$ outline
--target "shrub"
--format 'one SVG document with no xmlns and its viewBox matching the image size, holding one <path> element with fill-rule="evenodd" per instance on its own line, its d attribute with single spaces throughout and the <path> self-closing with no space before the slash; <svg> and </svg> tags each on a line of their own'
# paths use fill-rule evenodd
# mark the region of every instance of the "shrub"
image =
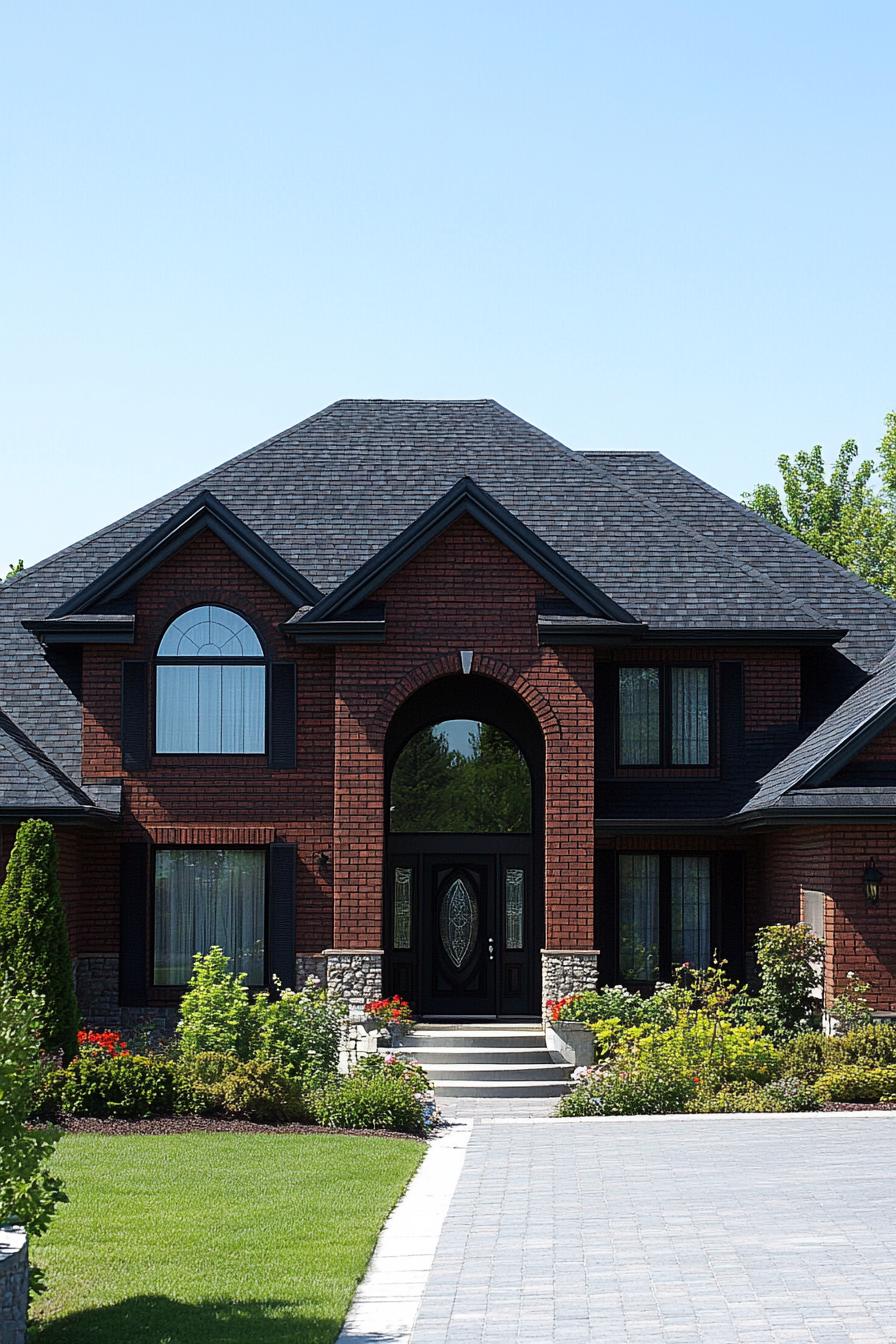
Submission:
<svg viewBox="0 0 896 1344">
<path fill-rule="evenodd" d="M 75 1058 L 65 1069 L 60 1094 L 62 1112 L 76 1116 L 113 1117 L 140 1119 L 155 1115 L 171 1114 L 174 1107 L 174 1069 L 171 1061 L 159 1057 L 124 1054 L 110 1055 L 100 1051 L 89 1051 Z"/>
<path fill-rule="evenodd" d="M 272 1124 L 304 1121 L 310 1118 L 310 1110 L 303 1100 L 300 1086 L 297 1081 L 283 1074 L 270 1060 L 251 1060 L 238 1063 L 237 1067 L 225 1075 L 219 1086 L 223 1110 L 229 1115 L 246 1119 L 257 1123 Z"/>
<path fill-rule="evenodd" d="M 784 1077 L 762 1086 L 753 1084 L 746 1087 L 728 1086 L 716 1092 L 700 1092 L 687 1109 L 696 1113 L 784 1113 L 810 1111 L 818 1108 L 818 1099 L 812 1086 L 803 1079 L 794 1077 Z"/>
<path fill-rule="evenodd" d="M 315 1114 L 320 1123 L 328 1126 L 355 1129 L 385 1129 L 423 1135 L 426 1127 L 425 1110 L 414 1084 L 388 1070 L 370 1071 L 365 1069 L 326 1087 L 314 1099 Z"/>
<path fill-rule="evenodd" d="M 47 1166 L 58 1137 L 54 1131 L 30 1129 L 26 1124 L 40 1076 L 39 1033 L 41 1024 L 40 1005 L 34 994 L 14 990 L 10 984 L 0 980 L 0 1224 L 23 1225 L 33 1238 L 46 1230 L 57 1204 L 66 1200 L 60 1181 L 49 1173 Z"/>
<path fill-rule="evenodd" d="M 573 1090 L 560 1100 L 555 1113 L 559 1116 L 604 1115 L 636 1115 L 678 1113 L 684 1110 L 696 1091 L 696 1079 L 689 1077 L 673 1064 L 655 1057 L 648 1063 L 633 1053 L 627 1053 L 601 1065 L 575 1071 Z"/>
<path fill-rule="evenodd" d="M 820 985 L 820 967 L 825 945 L 805 924 L 777 924 L 764 927 L 758 931 L 755 944 L 760 983 L 756 1004 L 763 1023 L 776 1041 L 783 1041 L 801 1031 L 811 1027 L 817 1016 L 818 1006 L 812 992 Z"/>
<path fill-rule="evenodd" d="M 847 1064 L 859 1063 L 880 1066 L 896 1064 L 896 1027 L 885 1023 L 873 1023 L 857 1028 L 840 1036 L 826 1038 L 824 1047 L 826 1069 L 834 1069 Z"/>
<path fill-rule="evenodd" d="M 78 1017 L 65 915 L 59 888 L 57 846 L 52 826 L 44 820 L 30 819 L 19 826 L 0 893 L 0 974 L 6 977 L 14 989 L 37 995 L 37 1016 L 42 1046 L 47 1053 L 61 1052 L 66 1060 L 76 1054 Z"/>
<path fill-rule="evenodd" d="M 821 1102 L 875 1103 L 896 1094 L 896 1066 L 869 1067 L 860 1063 L 829 1071 L 822 1075 L 815 1085 L 816 1094 Z"/>
<path fill-rule="evenodd" d="M 281 1072 L 297 1081 L 306 1094 L 325 1085 L 337 1072 L 341 1032 L 347 1009 L 342 1001 L 327 994 L 312 977 L 302 991 L 283 990 L 272 1001 L 260 996 L 253 1007 L 254 1033 L 257 1055 L 274 1063 Z"/>
<path fill-rule="evenodd" d="M 803 1032 L 785 1042 L 780 1051 L 780 1065 L 782 1074 L 797 1077 L 811 1083 L 815 1081 L 824 1071 L 826 1066 L 826 1053 L 830 1038 L 826 1038 L 821 1032 Z"/>
<path fill-rule="evenodd" d="M 175 1075 L 175 1109 L 182 1114 L 212 1115 L 222 1113 L 224 1109 L 222 1086 L 225 1080 L 242 1063 L 235 1056 L 216 1052 L 201 1052 L 176 1060 Z"/>
<path fill-rule="evenodd" d="M 872 1010 L 868 1003 L 868 997 L 872 986 L 858 977 L 855 972 L 849 971 L 846 976 L 845 984 L 839 994 L 835 996 L 831 1004 L 831 1015 L 836 1022 L 838 1031 L 847 1032 L 871 1024 L 873 1019 Z"/>
<path fill-rule="evenodd" d="M 220 947 L 213 946 L 206 955 L 196 954 L 192 976 L 181 1004 L 181 1016 L 176 1030 L 180 1054 L 185 1057 L 208 1052 L 234 1055 L 244 1061 L 251 1055 L 253 1019 L 245 972 L 231 973 L 229 959 Z"/>
<path fill-rule="evenodd" d="M 778 1053 L 773 1043 L 756 1024 L 736 1025 L 723 1018 L 714 1019 L 708 1011 L 700 1010 L 695 1013 L 680 1013 L 675 1025 L 663 1031 L 650 1031 L 633 1036 L 627 1047 L 639 1056 L 644 1068 L 650 1068 L 653 1060 L 698 1080 L 701 1085 L 716 1087 L 731 1083 L 766 1083 L 778 1073 Z"/>
<path fill-rule="evenodd" d="M 548 1000 L 546 1006 L 552 1020 L 570 1020 L 592 1025 L 599 1022 L 613 1020 L 628 1028 L 648 1023 L 656 1025 L 670 1025 L 675 1015 L 672 986 L 659 984 L 652 995 L 645 997 L 620 985 L 604 987 L 595 991 L 585 991 L 556 1000 Z"/>
</svg>

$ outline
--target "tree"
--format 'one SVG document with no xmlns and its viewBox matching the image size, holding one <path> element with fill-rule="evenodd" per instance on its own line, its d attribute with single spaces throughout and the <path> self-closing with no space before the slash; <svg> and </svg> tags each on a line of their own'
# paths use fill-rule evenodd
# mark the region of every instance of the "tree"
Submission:
<svg viewBox="0 0 896 1344">
<path fill-rule="evenodd" d="M 821 445 L 777 458 L 782 486 L 764 483 L 744 495 L 742 501 L 756 512 L 880 589 L 896 596 L 896 411 L 886 415 L 884 435 L 875 457 L 858 460 L 858 446 L 852 439 L 843 444 L 828 474 Z"/>
<path fill-rule="evenodd" d="M 14 990 L 37 995 L 40 1002 L 38 1017 L 42 1047 L 48 1052 L 61 1051 L 67 1060 L 76 1053 L 78 1017 L 65 915 L 59 888 L 57 846 L 52 826 L 44 820 L 30 819 L 19 825 L 0 895 L 0 975 L 5 975 Z"/>
<path fill-rule="evenodd" d="M 441 831 L 452 829 L 445 811 L 449 806 L 454 756 L 443 734 L 432 727 L 416 733 L 399 755 L 393 771 L 391 791 L 391 829 L 396 832 Z"/>
<path fill-rule="evenodd" d="M 7 580 L 15 576 L 24 570 L 23 560 L 21 558 L 16 562 L 11 563 L 8 571 L 5 577 Z"/>
<path fill-rule="evenodd" d="M 56 1143 L 57 1133 L 27 1125 L 41 1071 L 37 1028 L 40 1005 L 35 995 L 17 992 L 0 976 L 0 1224 L 23 1225 L 30 1236 L 37 1236 L 46 1229 L 56 1205 L 67 1200 L 58 1178 L 50 1175 L 47 1165 Z"/>
</svg>

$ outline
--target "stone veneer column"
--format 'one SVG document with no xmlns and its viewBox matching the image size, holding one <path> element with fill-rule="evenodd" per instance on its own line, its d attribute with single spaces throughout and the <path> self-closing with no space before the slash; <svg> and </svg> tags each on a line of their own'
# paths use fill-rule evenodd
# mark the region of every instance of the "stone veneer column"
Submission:
<svg viewBox="0 0 896 1344">
<path fill-rule="evenodd" d="M 121 1027 L 122 1016 L 119 1001 L 119 956 L 114 954 L 82 955 L 74 959 L 73 964 L 76 996 L 83 1019 L 92 1029 L 117 1029 Z"/>
<path fill-rule="evenodd" d="M 547 1000 L 556 1000 L 573 993 L 598 989 L 599 967 L 599 952 L 595 950 L 569 950 L 547 949 L 542 951 L 542 1011 Z"/>
<path fill-rule="evenodd" d="M 0 1228 L 0 1344 L 25 1344 L 28 1300 L 28 1247 L 27 1236 L 21 1228 Z"/>
<path fill-rule="evenodd" d="M 327 989 L 340 997 L 352 1008 L 362 1007 L 364 1003 L 382 996 L 382 969 L 383 953 L 381 949 L 371 950 L 329 949 L 324 952 L 327 965 Z"/>
</svg>

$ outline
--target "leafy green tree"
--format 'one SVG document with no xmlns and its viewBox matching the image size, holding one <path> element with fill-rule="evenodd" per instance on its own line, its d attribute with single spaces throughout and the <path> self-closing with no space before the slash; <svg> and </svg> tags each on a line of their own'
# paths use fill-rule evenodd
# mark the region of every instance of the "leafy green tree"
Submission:
<svg viewBox="0 0 896 1344">
<path fill-rule="evenodd" d="M 21 558 L 16 562 L 11 563 L 7 573 L 5 577 L 7 580 L 22 572 L 24 568 L 23 560 Z"/>
<path fill-rule="evenodd" d="M 34 993 L 40 1001 L 38 1017 L 42 1047 L 48 1052 L 61 1051 L 67 1060 L 77 1052 L 78 1016 L 65 914 L 58 882 L 58 853 L 53 827 L 46 821 L 32 818 L 19 826 L 0 893 L 0 974 L 5 975 L 15 990 Z"/>
<path fill-rule="evenodd" d="M 48 1172 L 48 1162 L 56 1143 L 57 1135 L 53 1130 L 33 1128 L 27 1124 L 41 1072 L 39 1037 L 40 1001 L 34 994 L 17 991 L 0 976 L 0 1227 L 6 1224 L 23 1225 L 31 1236 L 37 1236 L 45 1230 L 57 1204 L 66 1200 L 59 1181 Z"/>
<path fill-rule="evenodd" d="M 391 829 L 396 832 L 444 831 L 452 828 L 445 824 L 450 803 L 451 779 L 455 754 L 450 749 L 445 737 L 433 727 L 414 735 L 399 755 L 393 771 L 391 793 Z"/>
<path fill-rule="evenodd" d="M 872 584 L 891 594 L 896 594 L 896 412 L 887 414 L 884 435 L 875 456 L 858 460 L 858 445 L 851 439 L 842 445 L 829 472 L 820 446 L 778 458 L 781 486 L 765 482 L 743 496 L 743 501 L 756 512 Z"/>
</svg>

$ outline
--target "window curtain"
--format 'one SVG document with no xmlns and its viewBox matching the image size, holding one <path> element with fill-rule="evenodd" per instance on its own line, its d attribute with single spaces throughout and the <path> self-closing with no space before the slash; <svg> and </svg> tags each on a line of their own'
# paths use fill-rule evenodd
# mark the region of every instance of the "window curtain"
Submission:
<svg viewBox="0 0 896 1344">
<path fill-rule="evenodd" d="M 155 857 L 154 978 L 155 985 L 185 985 L 191 977 L 194 953 L 206 953 L 213 944 L 221 947 L 231 961 L 234 972 L 246 971 L 249 985 L 260 986 L 264 980 L 265 856 L 261 850 L 212 849 L 159 849 Z"/>
<path fill-rule="evenodd" d="M 708 857 L 685 857 L 673 856 L 670 861 L 671 933 L 671 957 L 673 966 L 687 962 L 691 967 L 702 968 L 708 965 L 710 957 L 710 861 Z"/>
<path fill-rule="evenodd" d="M 671 760 L 674 765 L 692 765 L 709 764 L 709 673 L 707 668 L 672 667 L 671 672 Z"/>
<path fill-rule="evenodd" d="M 265 749 L 265 668 L 259 665 L 211 664 L 159 665 L 156 670 L 156 748 L 159 753 L 262 754 Z"/>
<path fill-rule="evenodd" d="M 619 762 L 624 765 L 644 765 L 659 764 L 661 759 L 660 736 L 660 672 L 658 668 L 640 668 L 624 667 L 619 669 Z"/>
<path fill-rule="evenodd" d="M 618 858 L 619 919 L 619 955 L 620 975 L 623 980 L 640 981 L 654 981 L 658 974 L 659 856 L 647 854 L 623 854 Z"/>
</svg>

